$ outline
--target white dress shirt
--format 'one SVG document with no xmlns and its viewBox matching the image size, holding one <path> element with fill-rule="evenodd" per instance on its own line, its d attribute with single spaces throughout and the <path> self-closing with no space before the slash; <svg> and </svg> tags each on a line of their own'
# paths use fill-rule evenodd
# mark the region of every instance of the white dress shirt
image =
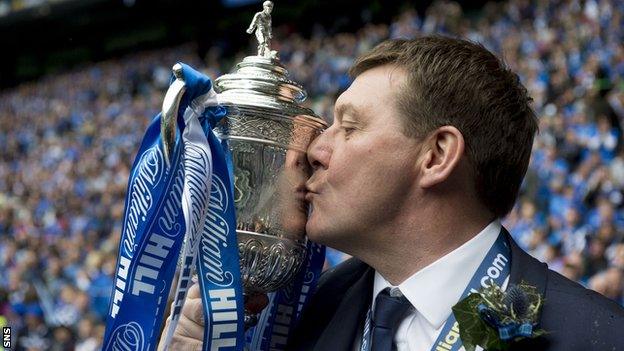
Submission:
<svg viewBox="0 0 624 351">
<path fill-rule="evenodd" d="M 461 298 L 466 287 L 489 250 L 496 240 L 501 230 L 501 223 L 497 220 L 490 224 L 477 235 L 456 249 L 409 277 L 397 287 L 391 285 L 379 273 L 375 272 L 372 304 L 374 310 L 374 302 L 377 294 L 387 287 L 398 288 L 413 306 L 399 325 L 395 338 L 398 351 L 429 351 L 432 347 L 447 320 L 452 312 L 452 308 Z M 355 340 L 356 348 L 360 344 L 360 340 Z"/>
</svg>

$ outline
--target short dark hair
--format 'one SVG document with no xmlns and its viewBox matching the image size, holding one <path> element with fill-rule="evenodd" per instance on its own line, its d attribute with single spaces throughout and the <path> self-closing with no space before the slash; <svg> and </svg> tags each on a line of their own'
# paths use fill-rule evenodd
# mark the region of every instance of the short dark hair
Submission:
<svg viewBox="0 0 624 351">
<path fill-rule="evenodd" d="M 467 40 L 440 36 L 427 36 L 409 40 L 400 39 L 383 41 L 370 52 L 359 57 L 349 71 L 352 78 L 371 68 L 388 64 L 404 68 L 408 73 L 406 83 L 395 103 L 405 118 L 404 133 L 409 136 L 420 137 L 444 125 L 455 126 L 465 138 L 466 153 L 473 170 L 477 195 L 487 208 L 499 218 L 504 216 L 512 209 L 528 166 L 533 140 L 538 128 L 538 121 L 530 104 L 532 100 L 516 74 L 509 69 L 501 60 L 481 45 Z"/>
</svg>

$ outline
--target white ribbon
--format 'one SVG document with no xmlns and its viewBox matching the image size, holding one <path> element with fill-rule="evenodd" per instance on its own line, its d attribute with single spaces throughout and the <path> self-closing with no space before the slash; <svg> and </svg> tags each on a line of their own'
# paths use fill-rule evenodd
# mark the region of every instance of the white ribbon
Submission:
<svg viewBox="0 0 624 351">
<path fill-rule="evenodd" d="M 203 228 L 208 208 L 211 189 L 212 171 L 212 157 L 211 150 L 199 119 L 206 107 L 217 105 L 217 95 L 212 88 L 209 92 L 194 99 L 184 112 L 185 127 L 182 137 L 184 149 L 183 157 L 184 183 L 182 198 L 182 207 L 185 220 L 186 228 L 181 258 L 180 257 L 181 267 L 170 315 L 170 324 L 163 344 L 166 351 L 170 344 L 176 327 L 178 323 L 181 311 L 187 296 L 187 291 L 194 269 L 198 255 L 199 241 Z"/>
</svg>

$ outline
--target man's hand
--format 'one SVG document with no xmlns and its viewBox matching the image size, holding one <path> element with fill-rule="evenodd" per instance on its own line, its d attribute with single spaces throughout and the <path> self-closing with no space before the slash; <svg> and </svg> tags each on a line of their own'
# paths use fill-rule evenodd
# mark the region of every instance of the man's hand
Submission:
<svg viewBox="0 0 624 351">
<path fill-rule="evenodd" d="M 181 315 L 173 336 L 169 349 L 172 350 L 195 351 L 201 351 L 202 349 L 204 330 L 204 319 L 199 287 L 199 284 L 196 283 L 189 289 L 187 298 L 182 309 Z M 158 348 L 159 351 L 164 350 L 164 340 L 172 318 L 168 316 Z"/>
<path fill-rule="evenodd" d="M 195 283 L 189 289 L 187 298 L 184 304 L 178 324 L 174 332 L 172 340 L 169 349 L 172 350 L 191 351 L 202 350 L 205 320 L 204 322 L 203 308 L 200 295 L 199 284 Z M 256 314 L 261 312 L 269 303 L 267 295 L 255 295 L 253 296 L 247 296 L 245 302 L 245 308 L 248 313 Z M 168 316 L 158 348 L 159 351 L 164 350 L 164 346 L 163 342 L 170 324 L 170 318 Z"/>
</svg>

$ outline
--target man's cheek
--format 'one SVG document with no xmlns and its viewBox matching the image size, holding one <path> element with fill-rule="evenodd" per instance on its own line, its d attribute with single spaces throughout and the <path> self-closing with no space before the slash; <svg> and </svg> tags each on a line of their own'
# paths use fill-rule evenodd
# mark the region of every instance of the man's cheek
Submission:
<svg viewBox="0 0 624 351">
<path fill-rule="evenodd" d="M 320 191 L 330 190 L 334 193 L 339 193 L 347 191 L 354 179 L 354 176 L 356 169 L 355 167 L 351 167 L 347 168 L 342 166 L 348 166 L 353 163 L 344 162 L 341 166 L 341 167 L 333 169 L 328 170 L 325 179 L 325 183 L 323 189 Z"/>
</svg>

